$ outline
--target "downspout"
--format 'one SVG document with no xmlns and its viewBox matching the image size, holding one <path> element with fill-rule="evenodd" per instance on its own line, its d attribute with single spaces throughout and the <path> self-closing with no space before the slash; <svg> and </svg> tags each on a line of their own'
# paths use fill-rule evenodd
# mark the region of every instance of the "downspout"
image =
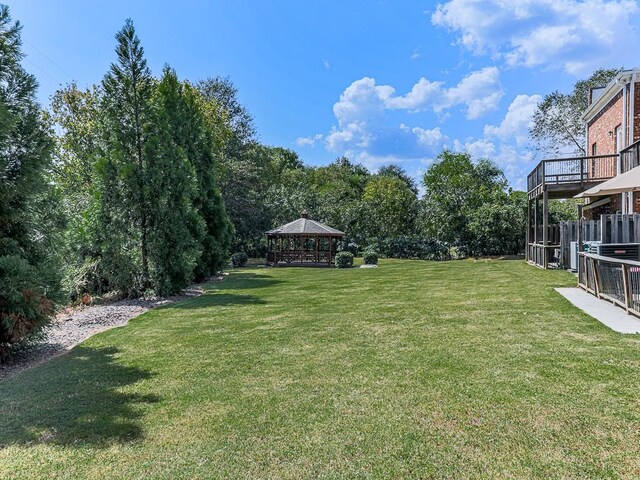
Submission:
<svg viewBox="0 0 640 480">
<path fill-rule="evenodd" d="M 622 85 L 623 93 L 623 114 L 622 123 L 623 141 L 626 136 L 628 128 L 627 127 L 627 116 L 628 118 L 627 103 L 628 103 L 626 82 L 622 76 L 617 83 Z M 628 204 L 627 197 L 625 193 L 621 193 L 621 200 L 622 212 L 623 214 L 627 213 L 628 208 Z M 621 157 L 622 156 L 618 155 L 618 164 L 617 173 L 618 175 L 622 172 Z M 619 154 L 621 149 L 622 145 L 617 145 L 618 152 L 614 152 Z"/>
<path fill-rule="evenodd" d="M 634 143 L 635 118 L 635 82 L 637 73 L 635 71 L 631 77 L 630 97 L 629 102 L 630 117 L 629 118 L 629 132 L 626 147 L 627 147 Z M 628 210 L 629 213 L 634 213 L 634 193 L 629 191 L 628 195 L 628 199 L 629 203 Z"/>
</svg>

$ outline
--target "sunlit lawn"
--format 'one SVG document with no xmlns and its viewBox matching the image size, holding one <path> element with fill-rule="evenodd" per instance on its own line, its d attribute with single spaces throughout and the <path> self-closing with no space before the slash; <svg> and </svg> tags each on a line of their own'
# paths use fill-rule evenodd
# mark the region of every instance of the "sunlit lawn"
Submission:
<svg viewBox="0 0 640 480">
<path fill-rule="evenodd" d="M 438 263 L 382 260 L 379 269 L 244 269 L 232 273 L 224 282 L 210 285 L 207 295 L 146 314 L 119 328 L 96 336 L 64 356 L 0 382 L 0 478 L 528 478 L 640 478 L 640 338 L 616 334 L 571 306 L 552 287 L 573 285 L 576 279 L 568 273 L 540 271 L 520 261 L 463 261 Z"/>
</svg>

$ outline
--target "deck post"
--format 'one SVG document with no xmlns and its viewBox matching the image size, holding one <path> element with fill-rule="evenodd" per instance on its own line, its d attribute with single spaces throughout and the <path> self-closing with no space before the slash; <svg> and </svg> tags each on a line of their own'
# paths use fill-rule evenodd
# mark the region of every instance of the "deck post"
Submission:
<svg viewBox="0 0 640 480">
<path fill-rule="evenodd" d="M 538 196 L 535 197 L 534 206 L 534 226 L 533 224 L 534 229 L 533 233 L 534 235 L 534 243 L 538 244 L 538 219 L 539 201 Z"/>
<path fill-rule="evenodd" d="M 578 215 L 577 232 L 578 248 L 578 252 L 582 252 L 583 250 L 583 223 L 582 219 L 583 215 L 583 205 L 577 205 Z"/>
<path fill-rule="evenodd" d="M 548 192 L 546 188 L 544 188 L 543 193 L 543 266 L 546 270 L 548 267 L 548 253 L 547 255 L 548 235 Z"/>
<path fill-rule="evenodd" d="M 530 261 L 529 254 L 529 247 L 531 232 L 531 201 L 528 197 L 527 202 L 527 228 L 525 238 L 525 257 L 526 261 Z"/>
</svg>

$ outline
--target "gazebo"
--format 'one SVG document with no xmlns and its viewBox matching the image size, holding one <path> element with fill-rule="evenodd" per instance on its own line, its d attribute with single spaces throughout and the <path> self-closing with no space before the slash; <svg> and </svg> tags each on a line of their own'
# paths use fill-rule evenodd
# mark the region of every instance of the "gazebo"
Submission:
<svg viewBox="0 0 640 480">
<path fill-rule="evenodd" d="M 328 267 L 332 266 L 337 248 L 338 241 L 344 237 L 344 233 L 322 223 L 309 219 L 306 210 L 302 212 L 301 218 L 266 232 L 268 242 L 266 262 L 268 266 L 295 266 Z"/>
</svg>

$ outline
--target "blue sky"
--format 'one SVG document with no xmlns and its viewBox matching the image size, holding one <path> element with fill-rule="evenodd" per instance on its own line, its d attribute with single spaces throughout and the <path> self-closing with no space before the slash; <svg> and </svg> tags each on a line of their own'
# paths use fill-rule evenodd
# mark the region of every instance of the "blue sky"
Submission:
<svg viewBox="0 0 640 480">
<path fill-rule="evenodd" d="M 522 189 L 526 175 L 536 161 L 527 139 L 527 130 L 537 101 L 552 90 L 569 91 L 576 80 L 586 77 L 597 67 L 638 67 L 635 45 L 639 44 L 640 7 L 635 0 L 545 0 L 355 1 L 125 1 L 93 2 L 74 0 L 21 0 L 8 2 L 14 18 L 22 22 L 26 68 L 38 77 L 41 103 L 45 104 L 59 85 L 75 80 L 81 87 L 99 82 L 114 58 L 114 35 L 128 17 L 133 19 L 153 72 L 159 74 L 164 64 L 174 67 L 182 78 L 194 80 L 216 75 L 229 76 L 238 88 L 240 100 L 254 116 L 261 142 L 294 149 L 307 164 L 326 164 L 344 154 L 374 170 L 383 164 L 396 163 L 417 178 L 443 148 L 469 152 L 476 158 L 491 158 L 503 168 L 512 186 Z"/>
</svg>

